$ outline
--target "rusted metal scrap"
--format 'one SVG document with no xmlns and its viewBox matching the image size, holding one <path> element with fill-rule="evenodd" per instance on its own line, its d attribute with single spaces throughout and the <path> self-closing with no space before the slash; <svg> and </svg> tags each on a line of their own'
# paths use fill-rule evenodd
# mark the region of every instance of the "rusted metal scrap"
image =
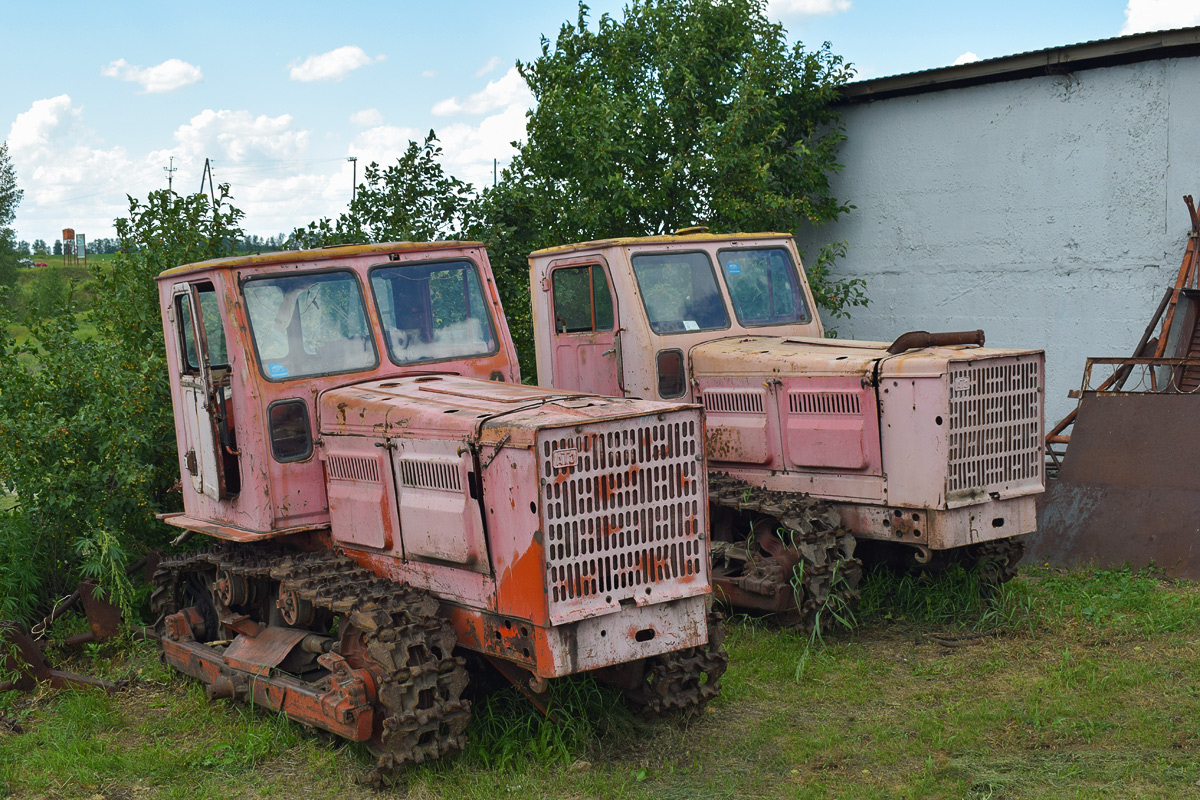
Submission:
<svg viewBox="0 0 1200 800">
<path fill-rule="evenodd" d="M 110 681 L 51 668 L 43 652 L 52 644 L 45 636 L 49 628 L 68 611 L 81 604 L 89 626 L 88 631 L 68 637 L 61 642 L 65 647 L 91 642 L 101 642 L 115 637 L 121 629 L 122 619 L 120 609 L 102 595 L 95 581 L 85 581 L 80 583 L 74 592 L 55 605 L 46 617 L 30 629 L 15 620 L 0 620 L 0 677 L 11 676 L 0 681 L 0 692 L 13 690 L 32 691 L 38 683 L 47 682 L 55 688 L 62 688 L 70 684 L 94 686 L 110 691 L 116 690 L 119 685 Z M 157 567 L 161 554 L 154 552 L 129 566 L 126 572 L 131 574 L 144 569 L 149 577 Z"/>
<path fill-rule="evenodd" d="M 43 650 L 24 626 L 10 620 L 0 620 L 0 674 L 16 676 L 0 682 L 0 692 L 12 690 L 31 691 L 40 683 L 48 683 L 53 687 L 59 689 L 72 685 L 94 686 L 115 692 L 119 685 L 106 680 L 50 668 L 45 659 Z"/>
<path fill-rule="evenodd" d="M 1031 556 L 1038 561 L 1067 566 L 1157 566 L 1173 576 L 1200 580 L 1200 454 L 1191 442 L 1200 422 L 1200 218 L 1190 195 L 1184 199 L 1192 225 L 1175 285 L 1167 289 L 1131 359 L 1093 358 L 1086 361 L 1077 408 L 1050 431 L 1047 440 L 1050 480 L 1038 507 L 1038 532 L 1030 541 Z"/>
</svg>

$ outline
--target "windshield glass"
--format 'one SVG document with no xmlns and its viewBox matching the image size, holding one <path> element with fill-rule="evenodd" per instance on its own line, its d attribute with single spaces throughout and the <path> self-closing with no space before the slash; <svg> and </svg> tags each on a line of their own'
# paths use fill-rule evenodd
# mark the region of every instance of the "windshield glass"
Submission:
<svg viewBox="0 0 1200 800">
<path fill-rule="evenodd" d="M 267 378 L 277 381 L 316 375 L 362 371 L 374 368 L 378 363 L 377 352 L 368 327 L 363 298 L 357 281 L 351 272 L 337 272 L 301 274 L 248 280 L 243 288 L 255 346 L 262 369 Z"/>
<path fill-rule="evenodd" d="M 633 255 L 632 264 L 648 320 L 655 334 L 708 330 L 729 327 L 728 314 L 719 293 L 709 256 L 700 252 Z"/>
<path fill-rule="evenodd" d="M 431 263 L 376 267 L 371 272 L 371 286 L 385 334 L 389 356 L 398 365 L 427 361 L 489 355 L 497 351 L 497 342 L 477 269 L 471 261 L 457 260 Z"/>
<path fill-rule="evenodd" d="M 738 321 L 745 326 L 776 325 L 811 321 L 790 255 L 784 247 L 746 250 L 723 250 L 717 254 Z"/>
</svg>

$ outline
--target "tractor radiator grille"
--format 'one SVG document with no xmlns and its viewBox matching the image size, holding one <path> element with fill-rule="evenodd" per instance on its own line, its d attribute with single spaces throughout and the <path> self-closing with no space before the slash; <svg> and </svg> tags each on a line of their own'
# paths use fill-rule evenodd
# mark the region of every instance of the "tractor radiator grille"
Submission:
<svg viewBox="0 0 1200 800">
<path fill-rule="evenodd" d="M 689 411 L 585 425 L 581 431 L 543 430 L 538 444 L 542 465 L 546 559 L 551 619 L 557 623 L 583 618 L 615 608 L 622 601 L 659 602 L 700 593 L 707 584 L 706 517 L 706 480 L 699 442 L 702 433 L 696 412 Z"/>
<path fill-rule="evenodd" d="M 1043 452 L 1041 363 L 1037 356 L 1029 355 L 951 363 L 950 370 L 949 456 L 946 486 L 947 494 L 976 490 L 988 492 L 1040 485 L 1042 481 Z"/>
</svg>

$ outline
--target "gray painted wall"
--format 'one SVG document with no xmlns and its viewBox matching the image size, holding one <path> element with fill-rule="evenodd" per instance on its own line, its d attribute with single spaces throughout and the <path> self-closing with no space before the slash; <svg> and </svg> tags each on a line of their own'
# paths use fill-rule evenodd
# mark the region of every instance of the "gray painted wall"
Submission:
<svg viewBox="0 0 1200 800">
<path fill-rule="evenodd" d="M 904 331 L 985 329 L 989 346 L 1042 348 L 1047 352 L 1046 424 L 1051 425 L 1075 406 L 1066 391 L 1079 386 L 1086 356 L 1130 356 L 1165 288 L 1174 282 L 1183 254 L 1189 222 L 1182 195 L 1200 196 L 1200 57 L 1085 70 L 1068 76 L 1034 78 L 876 101 L 842 109 L 848 138 L 842 150 L 843 173 L 834 179 L 833 195 L 858 207 L 837 223 L 800 234 L 799 247 L 813 256 L 823 242 L 846 239 L 850 248 L 834 274 L 865 278 L 871 305 L 834 324 L 841 338 L 890 340 Z"/>
</svg>

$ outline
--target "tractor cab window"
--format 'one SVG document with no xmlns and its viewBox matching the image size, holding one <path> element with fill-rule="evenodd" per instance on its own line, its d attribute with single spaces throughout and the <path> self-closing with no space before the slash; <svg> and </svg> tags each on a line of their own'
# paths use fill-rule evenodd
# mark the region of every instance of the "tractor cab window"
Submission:
<svg viewBox="0 0 1200 800">
<path fill-rule="evenodd" d="M 599 265 L 586 265 L 555 269 L 552 276 L 555 328 L 558 333 L 589 333 L 612 330 L 614 318 L 612 297 L 603 268 Z"/>
<path fill-rule="evenodd" d="M 744 250 L 723 250 L 717 256 L 739 322 L 745 326 L 758 326 L 805 323 L 811 320 L 792 260 L 784 247 Z"/>
<path fill-rule="evenodd" d="M 633 255 L 632 264 L 639 288 L 639 292 L 651 328 L 657 334 L 711 330 L 729 327 L 729 317 L 718 289 L 709 256 L 702 252 Z"/>
<path fill-rule="evenodd" d="M 303 377 L 373 370 L 378 364 L 377 352 L 372 338 L 358 281 L 351 272 L 331 271 L 249 279 L 242 285 L 255 346 L 263 373 L 271 381 L 284 381 Z"/>
<path fill-rule="evenodd" d="M 390 358 L 398 365 L 490 355 L 497 351 L 498 343 L 477 269 L 471 261 L 457 260 L 440 262 L 374 267 L 370 274 L 371 287 L 382 325 Z"/>
<path fill-rule="evenodd" d="M 196 290 L 203 327 L 209 366 L 213 368 L 223 368 L 228 366 L 224 333 L 215 291 L 212 284 L 199 284 Z M 177 294 L 175 298 L 176 313 L 181 321 L 179 328 L 183 338 L 184 372 L 188 374 L 196 374 L 200 367 L 191 316 L 191 307 L 185 294 Z"/>
</svg>

